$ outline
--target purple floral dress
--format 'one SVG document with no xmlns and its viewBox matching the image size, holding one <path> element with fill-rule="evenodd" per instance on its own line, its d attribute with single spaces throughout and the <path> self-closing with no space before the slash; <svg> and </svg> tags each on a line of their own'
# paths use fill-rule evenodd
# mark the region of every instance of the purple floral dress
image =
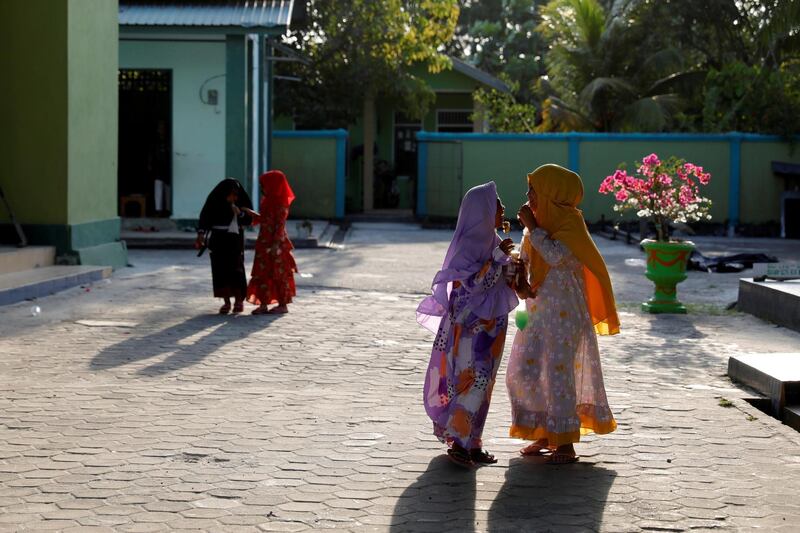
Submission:
<svg viewBox="0 0 800 533">
<path fill-rule="evenodd" d="M 433 422 L 433 432 L 442 442 L 455 443 L 467 449 L 482 448 L 482 436 L 497 372 L 501 361 L 508 322 L 507 313 L 489 320 L 477 318 L 467 304 L 476 293 L 487 291 L 499 283 L 506 283 L 503 264 L 489 259 L 477 274 L 463 282 L 453 282 L 447 314 L 442 320 L 433 347 L 424 389 L 424 401 L 427 412 Z"/>
</svg>

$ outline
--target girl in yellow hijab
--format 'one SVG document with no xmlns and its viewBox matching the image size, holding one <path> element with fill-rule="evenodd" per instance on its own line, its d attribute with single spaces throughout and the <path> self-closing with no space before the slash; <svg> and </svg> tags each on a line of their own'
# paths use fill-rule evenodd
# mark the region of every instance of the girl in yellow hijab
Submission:
<svg viewBox="0 0 800 533">
<path fill-rule="evenodd" d="M 573 444 L 579 441 L 581 435 L 591 432 L 605 434 L 614 431 L 616 424 L 609 407 L 604 386 L 596 333 L 609 336 L 619 332 L 619 323 L 610 278 L 604 261 L 590 235 L 578 206 L 583 198 L 583 184 L 577 174 L 557 165 L 544 165 L 528 175 L 528 202 L 517 215 L 526 228 L 520 255 L 529 267 L 517 282 L 519 298 L 525 299 L 529 318 L 528 327 L 517 332 L 513 344 L 507 372 L 507 385 L 512 405 L 511 437 L 535 441 L 520 451 L 524 455 L 550 455 L 548 462 L 558 464 L 578 461 Z"/>
</svg>

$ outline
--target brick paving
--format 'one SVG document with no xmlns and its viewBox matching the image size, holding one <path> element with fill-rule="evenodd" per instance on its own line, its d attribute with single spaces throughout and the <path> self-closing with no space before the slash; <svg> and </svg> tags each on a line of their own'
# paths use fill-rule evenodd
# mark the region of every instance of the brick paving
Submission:
<svg viewBox="0 0 800 533">
<path fill-rule="evenodd" d="M 800 518 L 800 435 L 743 401 L 752 394 L 734 386 L 724 376 L 728 355 L 744 350 L 797 350 L 799 336 L 739 314 L 650 317 L 624 306 L 622 336 L 600 339 L 609 398 L 620 426 L 616 433 L 579 444 L 580 463 L 555 467 L 517 456 L 521 442 L 506 438 L 510 412 L 501 371 L 485 434 L 487 447 L 499 456 L 500 463 L 468 473 L 447 463 L 431 431 L 419 397 L 432 337 L 412 320 L 418 294 L 304 286 L 290 315 L 278 317 L 221 317 L 210 314 L 216 303 L 207 296 L 208 266 L 199 263 L 115 278 L 112 282 L 43 299 L 41 317 L 27 317 L 25 303 L 0 309 L 0 531 L 309 531 L 329 528 L 356 531 L 749 531 L 796 531 Z M 720 397 L 732 401 L 731 407 L 720 406 Z"/>
</svg>

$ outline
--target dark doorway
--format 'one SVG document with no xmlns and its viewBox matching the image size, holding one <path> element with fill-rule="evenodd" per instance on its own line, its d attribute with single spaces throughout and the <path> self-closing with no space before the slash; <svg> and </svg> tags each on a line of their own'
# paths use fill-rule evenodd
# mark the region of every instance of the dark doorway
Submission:
<svg viewBox="0 0 800 533">
<path fill-rule="evenodd" d="M 394 188 L 397 200 L 395 207 L 402 209 L 415 209 L 416 199 L 417 157 L 417 148 L 416 133 L 421 131 L 421 121 L 413 120 L 401 113 L 396 113 L 394 131 L 394 155 L 396 180 L 394 184 Z"/>
<path fill-rule="evenodd" d="M 121 69 L 118 74 L 119 88 L 119 111 L 118 188 L 120 200 L 119 213 L 120 217 L 167 217 L 171 215 L 172 161 L 172 82 L 170 70 L 139 70 Z"/>
</svg>

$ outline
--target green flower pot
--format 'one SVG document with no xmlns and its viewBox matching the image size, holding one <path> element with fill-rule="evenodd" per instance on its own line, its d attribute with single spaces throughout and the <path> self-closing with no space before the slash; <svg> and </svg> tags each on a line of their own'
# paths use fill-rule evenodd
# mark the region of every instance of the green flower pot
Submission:
<svg viewBox="0 0 800 533">
<path fill-rule="evenodd" d="M 655 295 L 642 305 L 643 311 L 651 313 L 674 313 L 683 314 L 687 312 L 686 308 L 677 298 L 677 284 L 687 279 L 686 268 L 689 257 L 695 246 L 692 242 L 662 242 L 646 239 L 641 242 L 646 254 L 647 260 L 646 277 L 655 283 Z"/>
</svg>

